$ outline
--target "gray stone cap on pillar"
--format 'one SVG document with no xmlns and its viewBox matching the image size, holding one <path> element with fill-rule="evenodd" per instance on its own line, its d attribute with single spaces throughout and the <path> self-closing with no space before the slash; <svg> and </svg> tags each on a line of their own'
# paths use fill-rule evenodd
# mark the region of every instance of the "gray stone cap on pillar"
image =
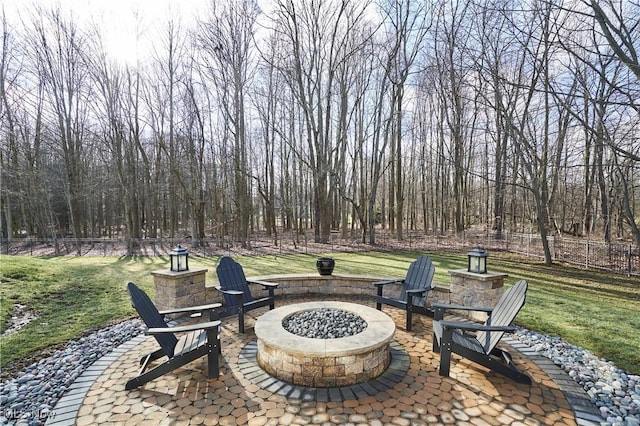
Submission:
<svg viewBox="0 0 640 426">
<path fill-rule="evenodd" d="M 152 271 L 151 275 L 155 276 L 170 277 L 185 277 L 194 275 L 198 275 L 202 273 L 205 273 L 209 270 L 206 268 L 199 268 L 195 267 L 190 269 L 186 271 L 172 271 L 169 269 L 160 270 Z"/>
</svg>

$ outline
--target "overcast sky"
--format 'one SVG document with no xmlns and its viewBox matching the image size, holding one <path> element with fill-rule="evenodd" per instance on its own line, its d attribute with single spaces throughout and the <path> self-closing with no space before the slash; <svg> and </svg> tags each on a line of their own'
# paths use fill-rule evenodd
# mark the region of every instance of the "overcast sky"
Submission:
<svg viewBox="0 0 640 426">
<path fill-rule="evenodd" d="M 149 43 L 144 40 L 152 37 L 156 28 L 167 22 L 170 17 L 178 17 L 182 25 L 189 27 L 195 23 L 197 17 L 202 15 L 207 8 L 210 0 L 38 0 L 34 1 L 26 0 L 2 0 L 1 5 L 5 9 L 9 22 L 13 25 L 20 25 L 21 20 L 28 22 L 36 4 L 47 9 L 60 5 L 63 12 L 71 12 L 78 23 L 82 27 L 94 24 L 103 29 L 103 33 L 107 47 L 110 53 L 126 61 L 135 61 L 136 31 L 136 13 L 140 15 L 139 23 L 143 31 L 141 44 Z"/>
</svg>

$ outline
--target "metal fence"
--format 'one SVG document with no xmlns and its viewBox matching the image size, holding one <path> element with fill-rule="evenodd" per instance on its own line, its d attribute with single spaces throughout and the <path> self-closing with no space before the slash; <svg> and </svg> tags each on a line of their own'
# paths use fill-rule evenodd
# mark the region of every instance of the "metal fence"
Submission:
<svg viewBox="0 0 640 426">
<path fill-rule="evenodd" d="M 314 243 L 311 235 L 281 233 L 278 238 L 254 235 L 244 244 L 229 238 L 207 238 L 196 242 L 189 238 L 171 239 L 167 238 L 130 240 L 120 239 L 74 239 L 70 238 L 48 239 L 26 238 L 0 241 L 2 254 L 55 256 L 64 255 L 103 256 L 164 256 L 178 244 L 187 247 L 192 255 L 206 257 L 226 255 L 278 255 L 302 253 L 311 254 L 338 252 L 386 251 L 409 250 L 465 250 L 474 246 L 481 246 L 489 250 L 500 250 L 537 258 L 544 258 L 541 236 L 533 234 L 504 233 L 499 239 L 493 232 L 467 232 L 456 234 L 433 234 L 414 231 L 406 233 L 401 241 L 394 234 L 387 232 L 377 232 L 375 246 L 362 242 L 362 236 L 357 234 L 347 238 L 338 233 L 333 233 L 328 244 Z M 586 268 L 597 269 L 630 276 L 640 276 L 640 248 L 628 243 L 608 243 L 572 238 L 548 237 L 553 260 Z"/>
<path fill-rule="evenodd" d="M 570 240 L 560 240 L 556 239 L 554 245 L 555 259 L 566 262 L 582 266 L 586 268 L 599 269 L 616 273 L 628 275 L 640 275 L 640 248 L 629 244 L 596 242 L 590 241 L 582 242 Z"/>
<path fill-rule="evenodd" d="M 640 248 L 628 243 L 609 243 L 572 238 L 548 237 L 549 244 L 553 260 L 562 262 L 590 269 L 597 269 L 630 276 L 640 276 Z M 507 234 L 501 241 L 491 237 L 487 238 L 490 243 L 486 246 L 531 257 L 544 258 L 542 240 L 539 235 L 529 234 Z"/>
</svg>

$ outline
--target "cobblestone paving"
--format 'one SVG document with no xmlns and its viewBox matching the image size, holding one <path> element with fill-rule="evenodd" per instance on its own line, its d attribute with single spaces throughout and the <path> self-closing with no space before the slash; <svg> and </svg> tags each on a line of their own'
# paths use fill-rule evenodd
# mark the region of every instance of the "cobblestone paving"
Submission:
<svg viewBox="0 0 640 426">
<path fill-rule="evenodd" d="M 267 425 L 340 425 L 344 424 L 393 425 L 576 425 L 595 424 L 577 418 L 565 392 L 543 369 L 517 351 L 511 351 L 515 362 L 534 380 L 531 386 L 516 383 L 454 355 L 449 378 L 440 377 L 437 372 L 439 355 L 432 352 L 431 317 L 414 316 L 413 332 L 404 331 L 404 313 L 394 308 L 385 307 L 383 311 L 393 318 L 397 326 L 395 344 L 408 359 L 405 376 L 385 390 L 353 399 L 305 397 L 303 393 L 283 394 L 260 385 L 255 379 L 246 377 L 247 368 L 243 363 L 242 351 L 256 339 L 252 331 L 253 322 L 263 311 L 253 311 L 247 323 L 247 333 L 243 335 L 237 332 L 237 321 L 230 319 L 223 321 L 221 375 L 217 380 L 207 379 L 204 357 L 133 391 L 123 389 L 127 380 L 136 375 L 140 356 L 156 349 L 155 339 L 148 337 L 141 337 L 119 353 L 83 390 L 84 398 L 76 398 L 77 411 L 66 417 L 51 418 L 48 424 L 105 425 L 223 425 L 247 424 L 252 426 Z M 310 300 L 298 298 L 278 301 L 279 305 Z M 373 307 L 374 302 L 364 302 Z"/>
</svg>

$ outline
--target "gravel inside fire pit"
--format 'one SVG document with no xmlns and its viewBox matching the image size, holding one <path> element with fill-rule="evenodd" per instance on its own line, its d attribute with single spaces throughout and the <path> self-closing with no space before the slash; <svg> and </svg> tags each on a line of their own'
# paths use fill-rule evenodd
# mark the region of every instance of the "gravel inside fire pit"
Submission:
<svg viewBox="0 0 640 426">
<path fill-rule="evenodd" d="M 364 331 L 367 327 L 367 323 L 359 316 L 350 312 L 338 309 L 328 309 L 324 308 L 298 312 L 291 315 L 284 319 L 282 324 L 285 330 L 297 335 L 304 337 L 319 339 L 329 339 L 346 337 L 355 335 Z"/>
</svg>

